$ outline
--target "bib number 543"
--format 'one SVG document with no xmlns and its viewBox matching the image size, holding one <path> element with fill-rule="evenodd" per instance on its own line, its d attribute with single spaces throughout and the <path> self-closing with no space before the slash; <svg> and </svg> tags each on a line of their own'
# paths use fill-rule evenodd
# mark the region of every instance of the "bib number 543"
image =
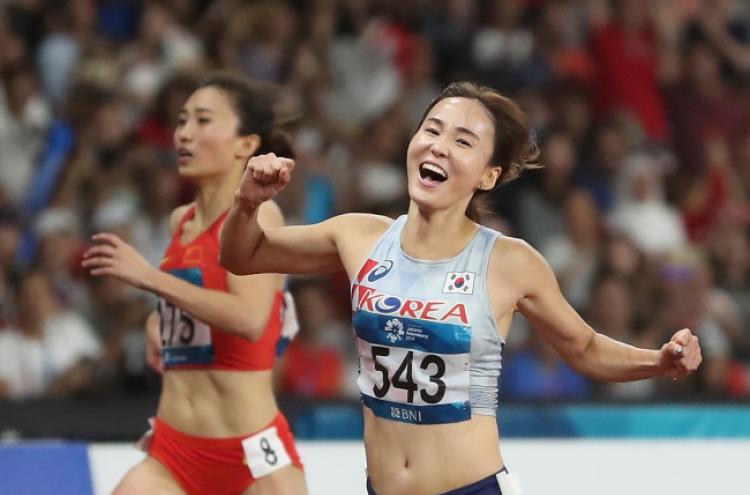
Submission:
<svg viewBox="0 0 750 495">
<path fill-rule="evenodd" d="M 378 361 L 378 357 L 382 358 L 390 355 L 390 348 L 378 346 L 372 346 L 372 354 L 375 370 L 382 375 L 382 386 L 374 385 L 373 392 L 375 397 L 382 398 L 387 394 L 391 387 L 407 390 L 407 403 L 413 403 L 417 392 L 422 401 L 428 404 L 438 404 L 443 398 L 446 391 L 446 385 L 442 379 L 446 370 L 445 362 L 440 356 L 431 354 L 425 355 L 419 364 L 419 368 L 426 371 L 430 368 L 429 382 L 436 387 L 436 391 L 430 394 L 425 387 L 420 388 L 419 384 L 414 379 L 413 369 L 414 363 L 414 351 L 408 352 L 391 377 L 388 368 Z"/>
</svg>

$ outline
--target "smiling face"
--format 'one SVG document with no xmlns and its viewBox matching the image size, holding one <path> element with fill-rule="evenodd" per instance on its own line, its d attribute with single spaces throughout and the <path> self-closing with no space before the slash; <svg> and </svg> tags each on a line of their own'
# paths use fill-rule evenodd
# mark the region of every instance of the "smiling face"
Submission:
<svg viewBox="0 0 750 495">
<path fill-rule="evenodd" d="M 407 167 L 410 197 L 419 207 L 433 209 L 441 209 L 456 206 L 463 212 L 477 189 L 481 187 L 486 190 L 492 189 L 502 168 L 489 166 L 493 155 L 495 138 L 495 126 L 485 107 L 476 100 L 462 97 L 450 97 L 440 101 L 430 110 L 410 143 L 407 155 Z"/>
<path fill-rule="evenodd" d="M 223 174 L 241 167 L 247 161 L 254 151 L 250 137 L 242 137 L 237 134 L 239 119 L 225 93 L 217 88 L 209 86 L 195 91 L 181 109 L 177 126 L 174 133 L 174 142 L 178 157 L 180 175 L 190 180 L 194 180 Z"/>
</svg>

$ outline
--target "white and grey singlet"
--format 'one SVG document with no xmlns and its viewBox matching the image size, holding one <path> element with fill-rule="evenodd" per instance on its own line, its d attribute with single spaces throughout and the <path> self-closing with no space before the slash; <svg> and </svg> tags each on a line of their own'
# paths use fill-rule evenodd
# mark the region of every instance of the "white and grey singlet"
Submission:
<svg viewBox="0 0 750 495">
<path fill-rule="evenodd" d="M 379 417 L 416 424 L 442 424 L 469 420 L 472 414 L 495 415 L 497 406 L 497 382 L 500 372 L 504 343 L 491 310 L 485 278 L 491 252 L 499 233 L 483 226 L 464 250 L 454 258 L 436 261 L 414 259 L 402 252 L 400 239 L 407 216 L 400 216 L 374 247 L 351 286 L 354 333 L 357 338 L 360 361 L 358 384 L 363 403 Z"/>
</svg>

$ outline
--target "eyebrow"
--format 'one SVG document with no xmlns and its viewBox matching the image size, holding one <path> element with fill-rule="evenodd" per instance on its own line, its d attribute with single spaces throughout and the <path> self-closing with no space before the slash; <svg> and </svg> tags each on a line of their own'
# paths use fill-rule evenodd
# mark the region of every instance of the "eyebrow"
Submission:
<svg viewBox="0 0 750 495">
<path fill-rule="evenodd" d="M 212 109 L 200 107 L 196 107 L 194 112 L 197 113 L 215 113 Z M 180 110 L 180 114 L 187 113 L 189 113 L 188 109 L 184 107 Z"/>
<path fill-rule="evenodd" d="M 461 126 L 456 127 L 458 132 L 468 134 L 477 140 L 481 140 L 479 136 L 468 128 Z M 431 121 L 443 127 L 445 126 L 445 123 L 440 119 L 436 117 L 431 117 L 426 120 Z"/>
</svg>

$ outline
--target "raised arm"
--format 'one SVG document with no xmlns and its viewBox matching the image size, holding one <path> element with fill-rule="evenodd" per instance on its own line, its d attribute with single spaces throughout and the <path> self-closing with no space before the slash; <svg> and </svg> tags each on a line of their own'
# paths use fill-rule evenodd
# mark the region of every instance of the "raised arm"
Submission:
<svg viewBox="0 0 750 495">
<path fill-rule="evenodd" d="M 575 370 L 591 378 L 613 382 L 631 381 L 661 376 L 672 378 L 685 376 L 696 369 L 702 360 L 697 338 L 687 329 L 680 330 L 658 350 L 641 349 L 612 339 L 593 330 L 564 299 L 554 274 L 540 254 L 523 241 L 510 241 L 516 243 L 503 253 L 506 261 L 502 264 L 514 279 L 522 281 L 520 289 L 521 298 L 517 304 L 518 311 L 522 313 L 532 325 Z"/>
<path fill-rule="evenodd" d="M 235 196 L 235 201 L 221 232 L 220 264 L 230 272 L 240 275 L 259 273 L 307 274 L 316 273 L 329 273 L 341 270 L 356 263 L 351 246 L 357 243 L 344 240 L 356 229 L 363 227 L 358 220 L 366 215 L 342 215 L 314 225 L 294 226 L 272 229 L 263 229 L 256 218 L 259 206 L 282 190 L 290 180 L 293 161 L 270 154 L 252 158 L 249 162 L 240 187 Z"/>
</svg>

